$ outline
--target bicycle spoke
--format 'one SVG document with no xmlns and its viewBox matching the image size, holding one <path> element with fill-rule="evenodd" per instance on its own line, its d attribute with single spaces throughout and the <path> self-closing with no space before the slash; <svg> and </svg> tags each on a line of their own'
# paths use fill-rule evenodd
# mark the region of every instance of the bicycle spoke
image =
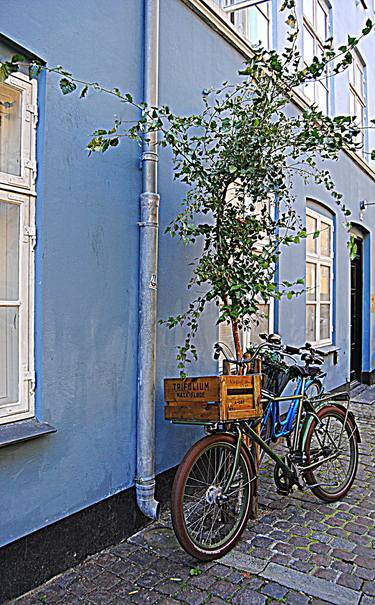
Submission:
<svg viewBox="0 0 375 605">
<path fill-rule="evenodd" d="M 244 505 L 249 500 L 250 485 L 255 478 L 248 476 L 244 462 L 241 454 L 238 467 L 225 498 L 221 497 L 222 491 L 228 480 L 235 460 L 235 448 L 223 445 L 206 450 L 195 462 L 186 480 L 185 487 L 183 510 L 185 525 L 189 534 L 197 544 L 202 545 L 206 548 L 213 548 L 224 541 L 236 530 L 241 518 L 240 512 Z"/>
<path fill-rule="evenodd" d="M 314 429 L 309 445 L 309 464 L 319 463 L 312 471 L 312 476 L 309 480 L 310 484 L 324 487 L 323 491 L 327 496 L 342 492 L 353 475 L 352 471 L 354 462 L 353 455 L 355 444 L 353 433 L 355 429 L 347 421 L 347 415 L 343 416 L 341 411 L 333 411 L 325 414 L 321 419 Z"/>
</svg>

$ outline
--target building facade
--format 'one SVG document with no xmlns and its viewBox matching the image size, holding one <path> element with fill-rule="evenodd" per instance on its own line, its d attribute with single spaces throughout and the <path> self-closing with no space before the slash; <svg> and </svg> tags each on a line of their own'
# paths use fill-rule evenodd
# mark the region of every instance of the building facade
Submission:
<svg viewBox="0 0 375 605">
<path fill-rule="evenodd" d="M 116 100 L 91 92 L 84 101 L 76 95 L 62 96 L 55 76 L 43 73 L 32 81 L 22 70 L 0 86 L 0 446 L 0 559 L 1 565 L 0 600 L 18 594 L 110 542 L 124 536 L 144 522 L 135 505 L 133 488 L 136 474 L 137 366 L 139 239 L 139 199 L 142 188 L 139 148 L 129 143 L 104 156 L 88 158 L 84 148 L 93 129 L 107 126 L 123 111 Z M 347 251 L 347 235 L 342 218 L 325 190 L 296 181 L 298 209 L 310 232 L 320 228 L 320 236 L 284 253 L 277 271 L 280 279 L 306 278 L 307 292 L 293 301 L 285 300 L 266 309 L 268 330 L 279 332 L 287 343 L 298 346 L 309 340 L 326 350 L 327 387 L 334 388 L 353 379 L 371 384 L 375 380 L 374 311 L 374 283 L 375 171 L 368 154 L 375 140 L 370 129 L 364 131 L 363 152 L 343 154 L 330 170 L 352 213 L 353 231 L 357 241 L 357 257 L 351 261 Z M 1 10 L 0 60 L 18 53 L 45 61 L 48 66 L 62 65 L 80 78 L 129 91 L 138 100 L 143 96 L 144 1 L 94 0 L 55 2 L 2 0 Z M 202 89 L 234 79 L 254 44 L 282 47 L 285 31 L 277 0 L 160 0 L 159 101 L 184 114 L 200 110 Z M 158 317 L 162 318 L 184 310 L 188 295 L 186 288 L 193 253 L 161 233 L 177 212 L 185 188 L 172 178 L 170 155 L 162 150 L 159 160 L 160 226 L 158 285 Z M 332 115 L 353 113 L 365 127 L 375 115 L 373 92 L 375 37 L 364 40 L 349 71 L 299 92 L 294 112 L 312 101 Z M 359 32 L 367 18 L 374 18 L 373 0 L 346 0 L 330 4 L 322 0 L 296 0 L 302 29 L 302 51 L 308 62 L 329 34 L 342 44 L 349 33 Z M 176 374 L 175 350 L 184 334 L 157 327 L 156 440 L 156 468 L 160 486 L 168 485 L 168 470 L 176 466 L 191 443 L 199 436 L 199 429 L 174 427 L 163 420 L 162 378 Z M 211 345 L 219 338 L 214 309 L 206 315 L 198 338 L 199 364 L 191 370 L 204 374 L 217 372 Z"/>
</svg>

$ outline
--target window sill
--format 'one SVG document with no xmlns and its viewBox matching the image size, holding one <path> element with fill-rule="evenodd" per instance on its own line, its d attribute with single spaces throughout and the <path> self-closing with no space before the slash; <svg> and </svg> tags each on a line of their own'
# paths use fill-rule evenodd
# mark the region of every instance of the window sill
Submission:
<svg viewBox="0 0 375 605">
<path fill-rule="evenodd" d="M 47 423 L 38 421 L 34 419 L 26 420 L 0 425 L 0 447 L 11 445 L 37 438 L 49 434 L 54 433 L 58 430 Z"/>
<path fill-rule="evenodd" d="M 341 348 L 337 346 L 332 344 L 327 344 L 329 345 L 324 345 L 322 346 L 316 345 L 317 348 L 325 353 L 326 355 L 331 354 L 338 352 Z"/>
</svg>

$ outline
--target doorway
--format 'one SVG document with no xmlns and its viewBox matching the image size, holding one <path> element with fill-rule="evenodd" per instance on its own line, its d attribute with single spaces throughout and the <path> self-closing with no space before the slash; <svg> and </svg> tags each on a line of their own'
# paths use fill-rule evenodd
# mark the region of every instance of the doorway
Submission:
<svg viewBox="0 0 375 605">
<path fill-rule="evenodd" d="M 351 381 L 356 380 L 361 382 L 362 364 L 362 333 L 363 315 L 362 311 L 363 291 L 363 240 L 356 236 L 355 241 L 357 248 L 355 257 L 351 261 L 351 301 L 350 314 L 351 328 L 350 332 L 351 336 L 350 363 L 350 377 Z"/>
</svg>

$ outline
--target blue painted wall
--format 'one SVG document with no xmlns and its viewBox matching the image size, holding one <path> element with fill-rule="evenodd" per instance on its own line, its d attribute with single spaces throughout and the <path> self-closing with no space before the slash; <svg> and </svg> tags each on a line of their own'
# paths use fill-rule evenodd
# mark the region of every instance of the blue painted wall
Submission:
<svg viewBox="0 0 375 605">
<path fill-rule="evenodd" d="M 112 155 L 88 158 L 84 148 L 93 128 L 111 123 L 114 114 L 121 115 L 122 105 L 104 96 L 90 94 L 83 104 L 77 97 L 62 97 L 54 76 L 48 76 L 45 94 L 41 86 L 41 118 L 38 141 L 39 170 L 37 208 L 38 243 L 36 253 L 36 354 L 38 415 L 59 429 L 54 436 L 3 449 L 0 454 L 0 511 L 8 511 L 0 518 L 0 546 L 131 485 L 135 474 L 136 360 L 138 317 L 137 285 L 138 273 L 138 199 L 142 187 L 136 146 L 122 146 Z M 2 2 L 2 33 L 44 58 L 50 65 L 62 64 L 83 78 L 96 79 L 110 86 L 121 85 L 140 99 L 142 89 L 142 60 L 143 26 L 142 3 L 137 0 L 100 2 L 68 0 L 61 4 L 36 0 L 32 2 Z"/>
<path fill-rule="evenodd" d="M 62 97 L 55 78 L 50 75 L 40 87 L 41 119 L 38 132 L 38 158 L 39 166 L 37 212 L 38 241 L 36 253 L 36 351 L 38 416 L 57 427 L 56 435 L 0 450 L 0 512 L 0 546 L 133 485 L 135 472 L 136 371 L 138 315 L 138 207 L 141 184 L 138 149 L 133 145 L 124 145 L 102 157 L 87 158 L 84 148 L 92 129 L 110 125 L 115 114 L 121 117 L 122 105 L 102 95 L 91 94 L 82 102 L 76 96 Z M 142 97 L 142 55 L 143 17 L 141 0 L 91 0 L 55 2 L 44 0 L 2 0 L 1 32 L 52 64 L 62 64 L 80 77 L 129 90 L 137 99 Z M 188 112 L 200 110 L 200 90 L 229 78 L 234 79 L 243 57 L 179 0 L 161 0 L 160 103 L 167 102 L 175 111 Z M 162 378 L 175 373 L 175 349 L 183 334 L 158 327 L 157 438 L 157 472 L 175 465 L 192 441 L 200 434 L 198 429 L 173 427 L 162 420 Z M 190 295 L 185 286 L 190 270 L 188 265 L 195 252 L 160 234 L 159 277 L 159 318 L 183 310 Z M 349 261 L 345 254 L 346 233 L 338 217 L 336 234 L 337 250 L 337 306 L 336 343 L 341 348 L 338 367 L 329 360 L 329 385 L 343 383 L 348 371 Z M 373 181 L 346 156 L 331 168 L 358 221 L 359 199 L 375 199 Z M 175 215 L 185 189 L 172 180 L 170 156 L 163 151 L 159 165 L 161 202 L 160 221 L 162 231 Z M 293 345 L 305 342 L 305 302 L 303 297 L 291 302 L 282 301 L 279 310 L 279 330 Z M 207 313 L 199 339 L 200 361 L 191 371 L 210 373 L 216 371 L 212 356 L 212 342 L 216 341 L 215 308 Z M 280 279 L 291 279 L 305 275 L 304 249 L 289 250 L 280 263 Z M 300 213 L 304 215 L 307 195 L 335 209 L 322 189 L 295 183 Z M 363 225 L 373 234 L 375 212 L 367 209 Z M 372 347 L 367 360 L 370 369 L 375 367 L 375 351 Z M 374 340 L 374 314 L 370 314 L 369 339 Z M 374 255 L 374 239 L 370 234 L 367 245 L 368 253 Z M 340 100 L 344 87 L 337 94 L 338 111 L 347 111 Z M 368 290 L 374 292 L 373 275 Z M 334 27 L 345 27 L 340 21 Z"/>
</svg>

